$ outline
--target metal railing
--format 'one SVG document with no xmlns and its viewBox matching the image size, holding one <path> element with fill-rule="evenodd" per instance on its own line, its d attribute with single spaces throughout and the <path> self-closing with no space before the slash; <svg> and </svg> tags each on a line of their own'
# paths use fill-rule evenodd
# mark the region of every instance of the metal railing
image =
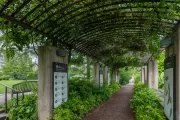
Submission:
<svg viewBox="0 0 180 120">
<path fill-rule="evenodd" d="M 37 89 L 38 83 L 38 81 L 36 80 L 32 80 L 34 81 L 26 81 L 18 83 L 13 85 L 12 88 L 18 90 L 25 92 L 23 93 L 28 92 L 32 92 L 36 87 Z M 15 95 L 16 93 L 17 92 L 12 90 L 11 95 L 12 98 L 14 93 Z"/>
<path fill-rule="evenodd" d="M 24 92 L 19 90 L 14 89 L 2 83 L 0 83 L 0 85 L 4 86 L 5 94 L 5 111 L 7 114 L 8 110 L 8 101 L 7 97 L 8 89 L 10 89 L 12 91 L 16 91 L 16 104 L 18 107 L 19 97 L 19 93 L 22 93 L 22 101 L 24 98 Z"/>
</svg>

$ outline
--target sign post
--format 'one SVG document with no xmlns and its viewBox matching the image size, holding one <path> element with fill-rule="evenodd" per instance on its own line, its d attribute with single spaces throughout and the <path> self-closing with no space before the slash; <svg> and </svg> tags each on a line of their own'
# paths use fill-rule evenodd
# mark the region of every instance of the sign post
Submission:
<svg viewBox="0 0 180 120">
<path fill-rule="evenodd" d="M 169 57 L 165 59 L 164 66 L 165 69 L 164 74 L 164 112 L 168 119 L 171 120 L 175 120 L 175 99 L 176 101 L 175 94 L 176 96 L 175 91 L 175 56 L 171 56 L 173 57 Z"/>
</svg>

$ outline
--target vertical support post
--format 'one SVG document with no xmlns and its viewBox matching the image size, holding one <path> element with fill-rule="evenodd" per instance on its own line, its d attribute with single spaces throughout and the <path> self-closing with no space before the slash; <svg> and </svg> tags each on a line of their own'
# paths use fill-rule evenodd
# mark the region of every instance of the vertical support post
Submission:
<svg viewBox="0 0 180 120">
<path fill-rule="evenodd" d="M 119 84 L 120 80 L 120 75 L 119 68 L 116 72 L 117 76 L 117 78 L 116 82 L 118 82 Z"/>
<path fill-rule="evenodd" d="M 144 83 L 147 85 L 148 84 L 147 79 L 147 65 L 145 65 L 144 70 Z"/>
<path fill-rule="evenodd" d="M 153 71 L 153 63 L 151 59 L 148 61 L 148 80 L 147 78 L 148 83 L 148 87 L 151 88 L 152 88 L 153 74 L 152 69 Z"/>
<path fill-rule="evenodd" d="M 49 46 L 41 46 L 39 47 L 38 48 L 38 120 L 45 120 L 49 119 L 50 116 L 53 115 L 53 110 L 54 106 L 53 105 L 53 90 L 54 92 L 53 85 L 54 85 L 53 80 L 53 62 L 68 64 L 68 56 L 66 52 L 65 56 L 61 57 L 55 54 L 59 54 L 60 53 L 56 53 L 59 49 L 55 47 Z"/>
<path fill-rule="evenodd" d="M 19 102 L 18 104 L 19 100 L 19 96 L 17 91 L 16 102 L 18 107 Z"/>
<path fill-rule="evenodd" d="M 145 67 L 143 65 L 141 68 L 141 82 L 144 83 L 145 83 Z"/>
<path fill-rule="evenodd" d="M 7 87 L 5 87 L 5 111 L 7 114 Z"/>
<path fill-rule="evenodd" d="M 15 93 L 13 92 L 13 89 L 11 90 L 11 99 L 13 98 L 13 93 Z M 12 87 L 13 88 L 13 87 Z"/>
<path fill-rule="evenodd" d="M 94 64 L 92 70 L 92 80 L 95 81 L 96 79 L 96 64 Z"/>
<path fill-rule="evenodd" d="M 108 67 L 106 66 L 104 66 L 103 75 L 104 83 L 107 84 L 108 84 Z"/>
<path fill-rule="evenodd" d="M 158 90 L 158 62 L 157 61 L 153 61 L 153 89 Z"/>
<path fill-rule="evenodd" d="M 110 71 L 108 68 L 108 85 L 110 85 L 111 80 Z"/>
<path fill-rule="evenodd" d="M 93 67 L 93 79 L 96 86 L 99 87 L 100 85 L 100 64 L 99 63 L 95 63 Z"/>
<path fill-rule="evenodd" d="M 176 89 L 175 88 L 176 93 L 175 91 L 176 97 L 176 101 L 175 99 L 176 103 L 175 102 L 176 106 L 175 104 L 176 108 L 176 114 L 175 112 L 176 116 L 176 120 L 180 120 L 180 23 L 178 23 L 175 30 L 175 35 L 174 33 L 175 37 L 174 36 L 175 40 L 173 52 L 174 51 L 176 55 L 176 63 L 175 67 L 176 65 L 175 71 L 176 69 L 175 73 L 176 72 L 175 80 L 176 86 L 175 85 Z"/>
<path fill-rule="evenodd" d="M 114 68 L 112 71 L 112 80 L 116 81 L 116 70 Z"/>
</svg>

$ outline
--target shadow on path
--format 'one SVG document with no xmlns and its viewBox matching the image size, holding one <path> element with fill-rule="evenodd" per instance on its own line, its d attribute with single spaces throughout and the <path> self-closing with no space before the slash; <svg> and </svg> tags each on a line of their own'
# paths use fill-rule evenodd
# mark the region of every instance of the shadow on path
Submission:
<svg viewBox="0 0 180 120">
<path fill-rule="evenodd" d="M 89 115 L 82 120 L 135 120 L 134 118 L 132 108 L 131 110 L 129 102 L 133 95 L 133 84 L 131 83 L 129 84 L 121 87 L 121 88 L 117 93 L 112 96 L 112 98 L 103 104 L 101 105 L 91 113 L 87 114 Z"/>
</svg>

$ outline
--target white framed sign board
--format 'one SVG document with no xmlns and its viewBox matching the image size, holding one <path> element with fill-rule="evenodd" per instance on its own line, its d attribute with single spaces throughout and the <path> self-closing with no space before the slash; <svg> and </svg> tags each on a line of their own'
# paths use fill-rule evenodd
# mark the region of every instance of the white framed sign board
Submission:
<svg viewBox="0 0 180 120">
<path fill-rule="evenodd" d="M 108 71 L 108 87 L 110 84 L 110 73 Z"/>
<path fill-rule="evenodd" d="M 54 84 L 53 89 L 53 107 L 55 108 L 59 106 L 59 104 L 60 106 L 62 102 L 67 102 L 68 98 L 68 79 L 67 64 L 59 63 L 55 63 L 54 61 L 53 66 L 53 84 L 54 82 L 53 86 Z"/>
<path fill-rule="evenodd" d="M 175 120 L 175 99 L 176 101 L 175 94 L 175 56 L 170 57 L 166 58 L 165 62 L 164 63 L 164 69 L 165 67 L 164 74 L 164 112 L 166 116 L 169 120 Z"/>
<path fill-rule="evenodd" d="M 100 79 L 99 84 L 100 82 L 100 87 L 104 86 L 103 85 L 103 71 L 101 69 L 99 73 L 100 78 L 99 81 Z"/>
</svg>

